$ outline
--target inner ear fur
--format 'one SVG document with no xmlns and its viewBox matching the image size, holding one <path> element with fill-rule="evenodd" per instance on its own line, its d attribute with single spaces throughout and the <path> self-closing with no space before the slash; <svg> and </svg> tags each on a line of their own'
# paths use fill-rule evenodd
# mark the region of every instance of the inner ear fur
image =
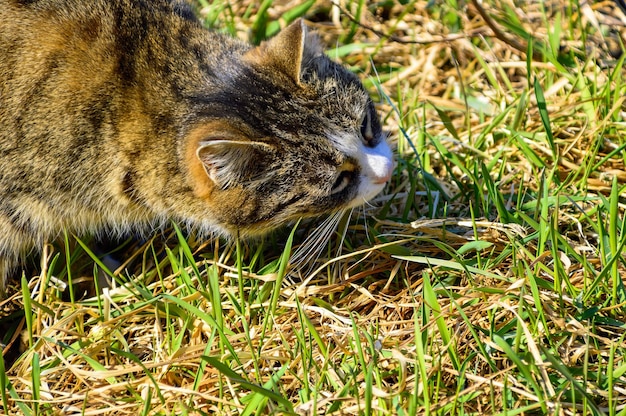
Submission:
<svg viewBox="0 0 626 416">
<path fill-rule="evenodd" d="M 256 177 L 262 173 L 270 155 L 271 147 L 264 143 L 257 142 L 235 138 L 210 137 L 202 141 L 197 149 L 196 154 L 203 165 L 205 172 L 214 184 L 223 189 L 235 187 Z"/>
<path fill-rule="evenodd" d="M 273 151 L 272 146 L 266 143 L 253 140 L 243 133 L 232 129 L 222 123 L 217 122 L 208 124 L 196 129 L 189 135 L 186 146 L 185 155 L 190 182 L 196 194 L 201 197 L 207 197 L 215 188 L 224 189 L 233 187 L 250 180 L 262 172 L 270 159 Z"/>
<path fill-rule="evenodd" d="M 300 84 L 300 76 L 303 59 L 309 59 L 322 53 L 322 48 L 316 36 L 307 33 L 307 27 L 302 19 L 297 19 L 273 37 L 246 53 L 246 59 L 258 65 L 271 68 L 279 71 L 287 76 L 296 84 Z"/>
</svg>

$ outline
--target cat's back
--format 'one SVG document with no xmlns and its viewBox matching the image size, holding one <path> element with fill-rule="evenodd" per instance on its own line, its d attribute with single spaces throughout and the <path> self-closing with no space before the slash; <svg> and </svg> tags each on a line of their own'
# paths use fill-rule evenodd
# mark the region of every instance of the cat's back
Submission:
<svg viewBox="0 0 626 416">
<path fill-rule="evenodd" d="M 110 136 L 122 141 L 131 136 L 110 131 L 124 125 L 126 118 L 137 124 L 142 118 L 176 120 L 175 113 L 182 104 L 177 95 L 202 88 L 210 90 L 212 77 L 207 75 L 226 53 L 244 49 L 239 42 L 204 30 L 186 3 L 163 0 L 0 0 L 0 149 L 4 149 L 5 165 L 20 162 L 6 151 L 19 147 L 21 153 L 35 152 L 37 157 L 51 157 L 50 148 L 57 150 L 59 157 L 78 147 L 71 138 L 96 146 Z M 69 166 L 57 162 L 56 166 Z"/>
<path fill-rule="evenodd" d="M 0 51 L 4 57 L 18 56 L 23 59 L 28 58 L 35 60 L 46 57 L 49 52 L 64 50 L 67 56 L 73 51 L 67 47 L 72 46 L 82 50 L 87 46 L 93 46 L 92 42 L 96 39 L 105 36 L 111 36 L 114 10 L 113 3 L 109 1 L 99 0 L 86 1 L 68 0 L 0 0 Z M 133 7 L 126 7 L 127 11 L 132 11 Z M 6 67 L 6 62 L 2 60 L 1 64 Z M 125 3 L 121 1 L 119 6 Z"/>
<path fill-rule="evenodd" d="M 76 180 L 69 182 L 69 171 L 86 181 L 100 179 L 96 160 L 87 160 L 90 155 L 102 152 L 107 129 L 114 123 L 116 110 L 120 105 L 119 68 L 125 60 L 115 46 L 119 44 L 115 27 L 115 7 L 113 2 L 101 0 L 86 1 L 66 0 L 0 0 L 0 161 L 2 168 L 0 179 L 0 191 L 6 200 L 12 200 L 16 206 L 22 206 L 28 192 L 34 198 L 42 198 L 45 193 L 63 199 L 59 191 L 69 191 L 68 183 L 80 185 Z M 100 143 L 91 139 L 97 136 L 103 137 Z M 93 187 L 95 183 L 81 185 Z M 127 4 L 127 11 L 134 10 Z"/>
<path fill-rule="evenodd" d="M 192 38 L 198 33 L 190 33 L 190 28 L 198 29 L 198 23 L 188 5 L 166 0 L 0 0 L 0 76 L 3 81 L 16 79 L 24 84 L 36 84 L 38 80 L 48 82 L 62 73 L 58 83 L 65 82 L 68 90 L 84 85 L 97 84 L 99 79 L 118 80 L 122 77 L 136 76 L 139 68 L 132 74 L 129 66 L 145 58 L 142 54 L 149 52 L 146 46 L 152 43 L 154 47 L 153 52 L 158 48 L 180 49 L 181 45 L 173 45 L 171 40 L 178 35 L 178 42 L 183 38 Z M 21 84 L 12 83 L 15 88 L 3 95 L 19 93 Z M 120 81 L 134 82 L 132 78 Z"/>
<path fill-rule="evenodd" d="M 168 110 L 159 106 L 168 104 L 168 91 L 192 91 L 200 88 L 211 89 L 211 74 L 226 70 L 215 63 L 223 61 L 225 55 L 243 53 L 247 47 L 242 42 L 205 30 L 195 16 L 189 5 L 182 1 L 158 0 L 0 0 L 0 122 L 5 132 L 31 124 L 29 117 L 43 117 L 53 109 L 55 125 L 65 120 L 75 123 L 72 119 L 73 114 L 90 114 L 85 109 L 94 108 L 93 112 L 104 106 L 115 110 L 136 98 L 137 93 L 151 109 L 162 112 Z"/>
<path fill-rule="evenodd" d="M 106 76 L 107 72 L 106 66 L 100 71 L 94 71 L 95 63 L 106 63 L 102 42 L 110 36 L 111 26 L 108 22 L 106 2 L 94 1 L 82 2 L 59 0 L 28 1 L 10 0 L 0 0 L 0 62 L 1 98 L 5 110 L 19 110 L 30 92 L 31 98 L 54 92 L 59 93 L 63 92 L 59 87 L 63 81 L 69 84 L 65 89 L 70 90 L 72 83 L 83 83 L 98 74 Z M 53 92 L 49 89 L 54 82 L 58 86 Z M 68 75 L 74 75 L 74 82 Z M 91 77 L 80 79 L 86 75 Z"/>
<path fill-rule="evenodd" d="M 152 170 L 171 165 L 176 152 L 174 138 L 184 119 L 180 114 L 186 112 L 185 103 L 178 96 L 188 88 L 211 88 L 200 65 L 204 62 L 218 61 L 219 50 L 238 49 L 225 38 L 204 30 L 187 4 L 163 0 L 0 0 L 0 175 L 1 215 L 12 216 L 18 211 L 23 218 L 49 218 L 41 223 L 52 224 L 57 216 L 65 224 L 78 220 L 77 210 L 86 213 L 84 223 L 96 224 L 109 203 L 132 204 L 138 190 L 128 180 L 128 173 L 142 168 L 142 163 Z M 115 217 L 129 216 L 128 212 L 121 211 Z M 42 225 L 39 229 L 52 229 L 56 226 Z M 46 209 L 40 208 L 40 201 L 46 201 Z"/>
</svg>

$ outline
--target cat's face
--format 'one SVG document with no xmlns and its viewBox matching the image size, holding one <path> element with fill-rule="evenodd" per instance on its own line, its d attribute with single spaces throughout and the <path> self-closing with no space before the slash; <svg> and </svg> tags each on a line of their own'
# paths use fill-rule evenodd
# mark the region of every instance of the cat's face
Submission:
<svg viewBox="0 0 626 416">
<path fill-rule="evenodd" d="M 201 163 L 195 169 L 196 174 L 206 186 L 201 191 L 227 233 L 258 234 L 300 217 L 316 216 L 361 205 L 380 192 L 391 175 L 393 166 L 391 151 L 384 138 L 374 106 L 358 79 L 352 74 L 323 55 L 314 38 L 307 38 L 302 22 L 295 22 L 275 38 L 246 54 L 237 70 L 228 76 L 230 80 L 221 93 L 207 98 L 205 111 L 210 117 L 194 133 L 188 153 Z"/>
</svg>

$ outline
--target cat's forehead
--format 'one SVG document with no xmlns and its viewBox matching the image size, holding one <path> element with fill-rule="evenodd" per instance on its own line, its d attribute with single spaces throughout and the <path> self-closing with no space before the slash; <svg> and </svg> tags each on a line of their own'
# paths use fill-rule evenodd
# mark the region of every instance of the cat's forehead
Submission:
<svg viewBox="0 0 626 416">
<path fill-rule="evenodd" d="M 254 67 L 245 67 L 238 71 L 232 71 L 223 79 L 222 88 L 210 90 L 209 94 L 201 93 L 195 98 L 197 113 L 202 119 L 206 117 L 227 120 L 234 124 L 244 125 L 246 129 L 236 128 L 250 133 L 250 138 L 280 147 L 309 152 L 313 155 L 330 159 L 339 159 L 338 153 L 353 153 L 360 141 L 358 134 L 362 121 L 371 102 L 367 93 L 356 76 L 324 56 L 318 56 L 303 63 L 300 84 L 285 82 L 283 78 L 274 74 L 259 71 Z"/>
<path fill-rule="evenodd" d="M 353 102 L 357 106 L 363 107 L 368 100 L 368 95 L 357 76 L 343 67 L 333 62 L 325 56 L 320 56 L 312 60 L 303 63 L 302 80 L 303 83 L 315 89 L 322 99 L 349 101 Z"/>
<path fill-rule="evenodd" d="M 313 60 L 303 63 L 302 79 L 303 89 L 307 91 L 314 90 L 313 98 L 303 91 L 305 105 L 293 104 L 299 109 L 295 111 L 303 117 L 302 122 L 308 133 L 298 135 L 294 138 L 300 146 L 313 147 L 312 157 L 324 159 L 332 164 L 338 165 L 344 162 L 346 157 L 353 157 L 359 153 L 362 143 L 359 131 L 366 112 L 370 111 L 371 101 L 369 95 L 356 75 L 324 56 L 320 56 Z M 296 90 L 295 96 L 299 95 Z"/>
</svg>

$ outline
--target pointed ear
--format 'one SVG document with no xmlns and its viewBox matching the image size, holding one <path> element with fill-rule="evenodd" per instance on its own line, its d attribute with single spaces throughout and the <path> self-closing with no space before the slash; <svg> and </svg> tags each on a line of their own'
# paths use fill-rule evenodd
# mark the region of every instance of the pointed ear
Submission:
<svg viewBox="0 0 626 416">
<path fill-rule="evenodd" d="M 315 38 L 311 36 L 307 36 L 307 29 L 302 19 L 298 19 L 292 23 L 281 31 L 274 37 L 264 42 L 259 46 L 249 51 L 246 55 L 247 59 L 262 66 L 271 67 L 278 70 L 286 75 L 298 85 L 300 82 L 300 75 L 303 56 L 307 56 L 314 55 L 321 52 L 319 44 Z"/>
<path fill-rule="evenodd" d="M 195 154 L 201 162 L 208 177 L 221 189 L 227 189 L 253 179 L 263 173 L 270 157 L 271 146 L 261 142 L 245 141 L 225 139 L 213 139 L 200 142 Z"/>
</svg>

